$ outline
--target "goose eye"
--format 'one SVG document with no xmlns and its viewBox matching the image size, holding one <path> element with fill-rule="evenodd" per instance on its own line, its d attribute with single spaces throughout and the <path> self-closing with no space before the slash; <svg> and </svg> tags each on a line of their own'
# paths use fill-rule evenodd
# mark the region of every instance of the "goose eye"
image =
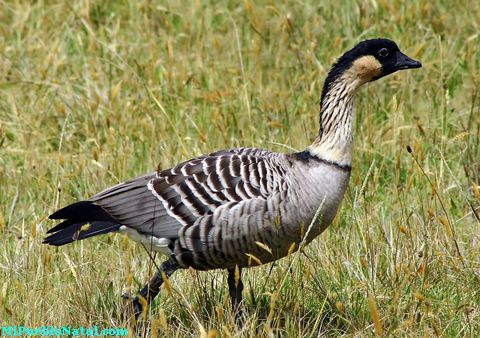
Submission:
<svg viewBox="0 0 480 338">
<path fill-rule="evenodd" d="M 387 49 L 388 48 L 381 48 L 378 53 L 380 53 L 378 54 L 382 57 L 384 57 L 388 56 L 389 52 Z"/>
</svg>

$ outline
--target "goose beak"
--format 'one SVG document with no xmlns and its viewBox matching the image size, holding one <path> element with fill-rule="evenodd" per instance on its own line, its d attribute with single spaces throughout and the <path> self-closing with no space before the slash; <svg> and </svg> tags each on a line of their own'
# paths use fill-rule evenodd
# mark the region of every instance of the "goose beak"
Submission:
<svg viewBox="0 0 480 338">
<path fill-rule="evenodd" d="M 422 64 L 418 61 L 414 60 L 406 55 L 399 51 L 397 52 L 396 61 L 394 67 L 395 71 L 400 70 L 416 68 L 418 68 L 422 67 Z"/>
</svg>

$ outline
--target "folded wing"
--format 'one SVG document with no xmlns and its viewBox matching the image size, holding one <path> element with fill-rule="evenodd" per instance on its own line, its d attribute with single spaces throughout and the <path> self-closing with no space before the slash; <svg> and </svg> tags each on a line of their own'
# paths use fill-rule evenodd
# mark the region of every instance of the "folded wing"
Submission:
<svg viewBox="0 0 480 338">
<path fill-rule="evenodd" d="M 88 200 L 75 203 L 57 211 L 50 216 L 51 219 L 63 219 L 64 221 L 48 231 L 49 235 L 43 242 L 58 246 L 93 236 L 119 230 L 122 225 L 134 229 L 141 234 L 175 240 L 181 228 L 192 224 L 201 217 L 212 214 L 216 208 L 227 203 L 238 202 L 254 198 L 267 198 L 272 188 L 272 180 L 268 178 L 272 173 L 265 161 L 265 156 L 272 153 L 256 149 L 243 148 L 217 152 L 184 162 L 172 168 L 156 173 L 147 174 L 114 186 L 95 195 Z"/>
</svg>

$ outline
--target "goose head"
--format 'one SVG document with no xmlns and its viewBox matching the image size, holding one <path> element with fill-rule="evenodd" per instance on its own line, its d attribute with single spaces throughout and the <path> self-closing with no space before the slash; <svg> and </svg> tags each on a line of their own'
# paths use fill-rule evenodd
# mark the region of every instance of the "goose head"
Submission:
<svg viewBox="0 0 480 338">
<path fill-rule="evenodd" d="M 339 80 L 344 81 L 350 84 L 352 89 L 356 89 L 367 82 L 371 82 L 398 71 L 403 70 L 422 67 L 421 63 L 402 53 L 396 43 L 388 39 L 380 38 L 363 41 L 359 43 L 340 57 L 330 70 L 326 80 L 322 97 L 327 93 L 331 85 Z"/>
</svg>

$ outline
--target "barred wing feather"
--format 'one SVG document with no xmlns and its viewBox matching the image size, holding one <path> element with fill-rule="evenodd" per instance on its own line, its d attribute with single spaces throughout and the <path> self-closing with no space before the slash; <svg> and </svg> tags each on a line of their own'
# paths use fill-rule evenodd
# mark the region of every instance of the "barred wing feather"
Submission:
<svg viewBox="0 0 480 338">
<path fill-rule="evenodd" d="M 68 228 L 68 236 L 76 232 L 76 237 L 66 238 L 71 241 L 92 236 L 88 231 L 80 232 L 81 225 L 89 223 L 98 231 L 109 232 L 104 228 L 108 225 L 110 231 L 118 230 L 121 225 L 135 230 L 141 234 L 175 240 L 179 237 L 179 231 L 183 228 L 206 221 L 201 219 L 212 214 L 219 207 L 232 207 L 239 202 L 254 199 L 267 199 L 275 188 L 278 174 L 282 172 L 278 167 L 273 171 L 270 167 L 277 164 L 279 154 L 252 148 L 242 148 L 216 152 L 184 162 L 172 168 L 156 173 L 151 173 L 112 187 L 95 195 L 90 200 L 79 203 L 90 203 L 91 210 L 104 211 L 101 218 L 89 214 L 89 210 L 82 209 L 81 214 L 71 205 L 52 214 L 49 218 L 66 220 L 49 231 L 54 233 L 44 241 L 54 245 Z M 65 238 L 57 244 L 65 244 Z M 72 226 L 78 230 L 72 232 Z"/>
</svg>

